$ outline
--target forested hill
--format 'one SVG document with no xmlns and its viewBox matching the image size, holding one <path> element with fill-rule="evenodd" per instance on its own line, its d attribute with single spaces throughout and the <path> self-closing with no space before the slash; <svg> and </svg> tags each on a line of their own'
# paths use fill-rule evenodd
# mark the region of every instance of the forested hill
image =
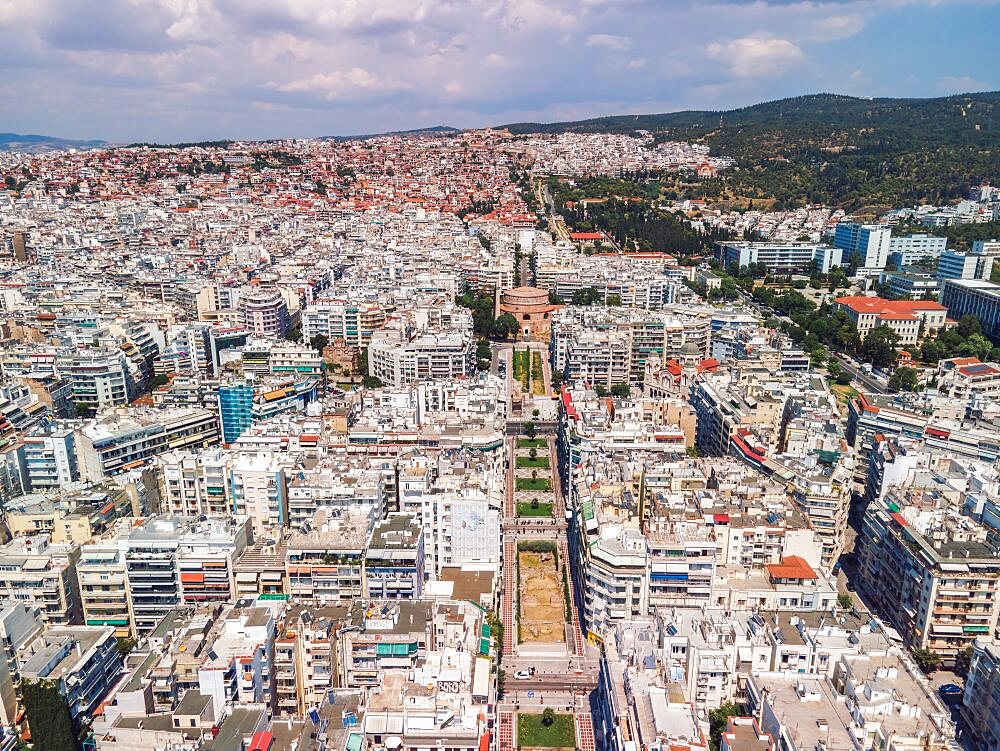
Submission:
<svg viewBox="0 0 1000 751">
<path fill-rule="evenodd" d="M 843 205 L 852 210 L 927 202 L 939 203 L 965 195 L 970 185 L 985 180 L 1000 183 L 1000 91 L 926 99 L 865 99 L 829 94 L 813 95 L 775 101 L 730 111 L 689 111 L 663 114 L 618 116 L 551 124 L 519 123 L 506 126 L 513 134 L 556 132 L 653 132 L 658 139 L 701 141 L 709 145 L 713 153 L 737 158 L 740 170 L 706 186 L 707 198 L 717 189 L 722 197 L 774 198 L 779 208 L 813 202 Z"/>
</svg>

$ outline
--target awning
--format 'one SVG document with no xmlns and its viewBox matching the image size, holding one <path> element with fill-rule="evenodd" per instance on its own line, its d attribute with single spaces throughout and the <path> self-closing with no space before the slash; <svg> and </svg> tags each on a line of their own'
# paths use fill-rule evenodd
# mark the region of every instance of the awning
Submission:
<svg viewBox="0 0 1000 751">
<path fill-rule="evenodd" d="M 933 633 L 949 635 L 961 635 L 963 632 L 963 627 L 960 625 L 956 625 L 938 624 L 936 623 L 931 625 L 931 632 Z"/>
</svg>

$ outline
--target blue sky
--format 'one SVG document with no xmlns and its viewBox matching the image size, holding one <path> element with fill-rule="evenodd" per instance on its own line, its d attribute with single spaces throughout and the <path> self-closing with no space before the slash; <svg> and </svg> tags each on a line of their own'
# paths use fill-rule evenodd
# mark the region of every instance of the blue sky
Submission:
<svg viewBox="0 0 1000 751">
<path fill-rule="evenodd" d="M 783 0 L 363 0 L 0 0 L 0 92 L 5 104 L 0 130 L 124 141 L 291 137 L 372 132 L 444 124 L 467 127 L 521 120 L 574 119 L 604 114 L 730 108 L 786 96 L 824 91 L 864 96 L 932 96 L 1000 88 L 1000 60 L 994 46 L 1000 23 L 1000 0 L 845 0 L 794 2 Z"/>
</svg>

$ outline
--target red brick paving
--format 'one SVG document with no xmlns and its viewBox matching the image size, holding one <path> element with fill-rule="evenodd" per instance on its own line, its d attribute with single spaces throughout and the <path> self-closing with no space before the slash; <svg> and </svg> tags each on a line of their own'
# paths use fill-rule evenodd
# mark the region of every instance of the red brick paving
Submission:
<svg viewBox="0 0 1000 751">
<path fill-rule="evenodd" d="M 504 542 L 504 549 L 503 574 L 504 588 L 501 609 L 501 615 L 504 636 L 503 643 L 503 653 L 505 658 L 509 659 L 514 656 L 516 643 L 516 615 L 514 611 L 516 604 L 515 598 L 516 582 L 517 549 L 516 542 L 513 538 L 506 538 Z"/>
<path fill-rule="evenodd" d="M 514 751 L 517 747 L 515 741 L 515 716 L 513 711 L 500 711 L 499 716 L 498 739 L 498 751 Z M 593 751 L 593 745 L 590 750 Z"/>
<path fill-rule="evenodd" d="M 591 714 L 587 712 L 575 714 L 575 720 L 577 740 L 577 748 L 581 751 L 595 751 L 595 744 L 594 733 Z"/>
</svg>

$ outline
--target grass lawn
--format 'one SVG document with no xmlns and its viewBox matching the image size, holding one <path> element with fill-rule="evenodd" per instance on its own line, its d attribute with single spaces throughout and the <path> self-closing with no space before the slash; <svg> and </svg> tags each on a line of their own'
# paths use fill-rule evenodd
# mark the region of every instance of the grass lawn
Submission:
<svg viewBox="0 0 1000 751">
<path fill-rule="evenodd" d="M 859 391 L 850 385 L 840 385 L 834 384 L 830 387 L 839 402 L 845 405 L 858 396 Z"/>
<path fill-rule="evenodd" d="M 539 456 L 533 459 L 529 456 L 518 456 L 516 459 L 516 468 L 548 468 L 550 465 L 548 456 Z"/>
<path fill-rule="evenodd" d="M 550 748 L 576 748 L 575 725 L 573 715 L 560 713 L 555 714 L 553 725 L 547 727 L 542 724 L 542 715 L 519 713 L 517 721 L 518 729 L 518 746 L 523 747 Z"/>
<path fill-rule="evenodd" d="M 542 438 L 517 438 L 517 448 L 544 448 L 548 445 L 546 439 Z"/>
<path fill-rule="evenodd" d="M 551 480 L 546 477 L 539 477 L 537 478 L 516 478 L 516 490 L 523 491 L 551 491 Z"/>
<path fill-rule="evenodd" d="M 517 517 L 552 517 L 553 504 L 546 502 L 539 502 L 537 508 L 532 508 L 531 502 L 519 502 L 517 505 Z"/>
</svg>

